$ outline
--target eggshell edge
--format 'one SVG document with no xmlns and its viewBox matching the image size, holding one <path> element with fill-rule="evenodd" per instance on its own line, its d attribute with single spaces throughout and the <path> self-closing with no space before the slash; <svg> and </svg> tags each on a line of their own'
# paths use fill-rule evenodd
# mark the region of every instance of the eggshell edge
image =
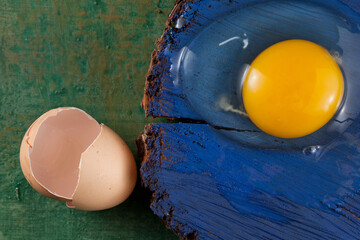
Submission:
<svg viewBox="0 0 360 240">
<path fill-rule="evenodd" d="M 101 131 L 99 135 L 86 151 L 81 154 L 80 164 L 79 181 L 72 198 L 72 202 L 66 204 L 77 209 L 91 211 L 108 209 L 120 204 L 128 198 L 132 192 L 136 184 L 137 176 L 137 169 L 135 160 L 128 146 L 115 132 L 105 125 L 101 124 Z"/>
<path fill-rule="evenodd" d="M 24 176 L 31 186 L 38 192 L 44 196 L 52 199 L 62 201 L 66 201 L 66 199 L 56 196 L 51 193 L 38 182 L 35 178 L 32 172 L 30 162 L 29 152 L 33 145 L 38 130 L 40 126 L 47 118 L 52 116 L 56 116 L 59 110 L 63 110 L 70 109 L 70 107 L 65 107 L 63 108 L 59 108 L 50 110 L 42 115 L 36 120 L 33 123 L 28 129 L 25 134 L 21 142 L 19 158 L 20 158 L 20 165 Z"/>
</svg>

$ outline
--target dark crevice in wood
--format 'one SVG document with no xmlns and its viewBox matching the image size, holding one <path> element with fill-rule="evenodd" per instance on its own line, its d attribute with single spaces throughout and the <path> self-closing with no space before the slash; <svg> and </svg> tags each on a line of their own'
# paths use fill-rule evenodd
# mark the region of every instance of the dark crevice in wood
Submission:
<svg viewBox="0 0 360 240">
<path fill-rule="evenodd" d="M 227 127 L 217 126 L 209 124 L 211 126 L 216 129 L 221 130 L 233 131 L 238 132 L 246 132 L 255 133 L 259 133 L 262 131 L 258 130 L 253 130 L 239 129 Z"/>
<path fill-rule="evenodd" d="M 191 233 L 185 237 L 180 237 L 180 240 L 196 240 L 197 238 L 197 233 L 195 232 L 193 232 Z"/>
<path fill-rule="evenodd" d="M 252 133 L 261 133 L 261 131 L 260 130 L 246 129 L 240 129 L 228 127 L 218 126 L 220 125 L 215 125 L 211 124 L 204 120 L 198 120 L 182 118 L 163 118 L 165 119 L 172 123 L 184 123 L 199 124 L 203 124 L 208 125 L 214 128 L 214 129 L 221 130 L 231 131 L 243 133 L 245 132 Z"/>
<path fill-rule="evenodd" d="M 346 212 L 346 213 L 350 215 L 347 215 L 343 213 L 339 214 L 341 215 L 344 216 L 347 220 L 352 221 L 353 221 L 350 216 L 352 216 L 354 219 L 359 220 L 360 220 L 360 217 L 358 216 L 354 213 L 346 208 L 342 206 L 336 205 L 337 208 L 342 210 Z M 320 204 L 324 206 L 331 211 L 337 215 L 340 213 L 338 211 L 331 207 L 326 205 L 321 201 L 320 200 Z"/>
<path fill-rule="evenodd" d="M 342 211 L 343 210 L 355 218 L 355 219 L 360 220 L 360 217 L 358 216 L 354 213 L 344 207 L 342 207 Z"/>
</svg>

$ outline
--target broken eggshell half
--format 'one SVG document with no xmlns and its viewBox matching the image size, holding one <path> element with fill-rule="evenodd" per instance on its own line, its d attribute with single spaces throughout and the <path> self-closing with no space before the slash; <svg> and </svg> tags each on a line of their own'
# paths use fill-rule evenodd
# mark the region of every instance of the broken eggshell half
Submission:
<svg viewBox="0 0 360 240">
<path fill-rule="evenodd" d="M 38 118 L 28 129 L 22 141 L 20 152 L 20 161 L 23 174 L 32 187 L 44 196 L 57 200 L 66 201 L 68 207 L 90 211 L 107 209 L 116 206 L 127 199 L 135 187 L 137 176 L 136 164 L 133 156 L 127 145 L 116 133 L 106 126 L 98 122 L 85 112 L 77 108 L 65 107 L 50 110 Z"/>
</svg>

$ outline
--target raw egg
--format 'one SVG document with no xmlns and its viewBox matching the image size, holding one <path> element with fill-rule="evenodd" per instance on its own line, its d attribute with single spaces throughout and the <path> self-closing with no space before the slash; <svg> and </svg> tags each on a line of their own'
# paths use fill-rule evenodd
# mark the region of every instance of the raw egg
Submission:
<svg viewBox="0 0 360 240">
<path fill-rule="evenodd" d="M 116 133 L 106 126 L 99 123 L 89 115 L 80 109 L 68 107 L 51 110 L 39 117 L 28 129 L 22 141 L 20 152 L 20 163 L 24 175 L 32 187 L 44 196 L 61 201 L 66 201 L 68 207 L 84 210 L 101 210 L 113 207 L 126 200 L 134 189 L 137 177 L 137 172 L 134 157 L 126 144 Z"/>
<path fill-rule="evenodd" d="M 326 49 L 312 42 L 303 40 L 288 40 L 276 44 L 268 48 L 255 58 L 250 67 L 243 83 L 242 93 L 244 106 L 249 117 L 256 126 L 265 132 L 273 136 L 283 138 L 296 138 L 305 136 L 314 132 L 322 127 L 333 117 L 340 105 L 343 97 L 344 89 L 344 82 L 342 72 L 335 60 Z"/>
</svg>

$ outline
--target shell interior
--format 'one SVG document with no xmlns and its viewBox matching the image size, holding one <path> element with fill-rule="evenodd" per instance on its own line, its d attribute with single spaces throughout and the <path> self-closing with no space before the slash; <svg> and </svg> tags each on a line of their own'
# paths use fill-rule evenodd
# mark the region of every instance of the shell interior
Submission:
<svg viewBox="0 0 360 240">
<path fill-rule="evenodd" d="M 57 115 L 47 117 L 41 124 L 36 134 L 32 148 L 29 147 L 29 154 L 31 170 L 34 177 L 39 183 L 51 193 L 59 197 L 67 199 L 71 199 L 78 183 L 79 177 L 79 170 L 81 155 L 95 140 L 99 135 L 101 131 L 101 126 L 97 121 L 80 109 L 72 108 L 64 110 L 58 109 Z"/>
</svg>

